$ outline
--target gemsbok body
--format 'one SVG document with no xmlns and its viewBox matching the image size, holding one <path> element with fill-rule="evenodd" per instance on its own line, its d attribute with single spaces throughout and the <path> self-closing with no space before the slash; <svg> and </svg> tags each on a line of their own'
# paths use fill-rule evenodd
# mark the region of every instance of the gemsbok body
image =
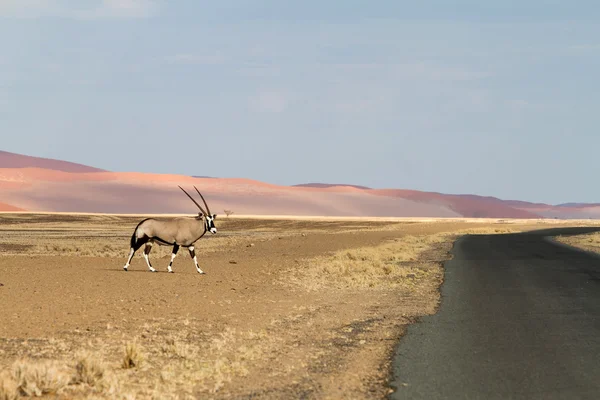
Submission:
<svg viewBox="0 0 600 400">
<path fill-rule="evenodd" d="M 149 218 L 145 219 L 139 223 L 132 234 L 130 243 L 131 247 L 128 259 L 123 268 L 126 272 L 135 253 L 141 246 L 145 245 L 144 252 L 144 257 L 148 267 L 151 272 L 156 272 L 156 268 L 153 268 L 149 259 L 149 254 L 154 243 L 164 246 L 173 246 L 171 260 L 167 268 L 168 273 L 173 273 L 172 264 L 180 247 L 187 247 L 194 262 L 197 272 L 201 274 L 205 273 L 199 266 L 195 252 L 195 243 L 207 233 L 216 234 L 217 230 L 214 224 L 216 218 L 216 214 L 210 214 L 210 210 L 204 198 L 198 189 L 194 186 L 201 198 L 206 208 L 206 212 L 180 185 L 179 187 L 195 204 L 201 210 L 196 217 L 179 217 L 164 219 Z"/>
</svg>

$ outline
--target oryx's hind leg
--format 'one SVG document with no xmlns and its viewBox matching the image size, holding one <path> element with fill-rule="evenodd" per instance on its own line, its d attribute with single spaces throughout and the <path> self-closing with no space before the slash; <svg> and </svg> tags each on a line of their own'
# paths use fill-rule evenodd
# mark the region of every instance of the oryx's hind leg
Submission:
<svg viewBox="0 0 600 400">
<path fill-rule="evenodd" d="M 153 243 L 150 241 L 146 243 L 144 250 L 144 257 L 148 266 L 149 270 L 152 272 L 156 272 L 156 269 L 153 268 L 150 262 L 149 258 L 149 254 L 152 248 Z"/>
<path fill-rule="evenodd" d="M 138 249 L 148 241 L 148 237 L 143 237 L 139 239 L 137 239 L 136 234 L 135 232 L 131 240 L 131 246 L 129 255 L 126 263 L 123 269 L 128 272 L 128 268 L 135 253 Z"/>
<path fill-rule="evenodd" d="M 170 262 L 167 269 L 169 273 L 173 273 L 172 266 L 174 260 L 178 251 L 180 246 L 176 244 L 175 244 L 173 248 L 173 249 Z"/>
<path fill-rule="evenodd" d="M 202 274 L 206 274 L 200 268 L 198 264 L 196 255 L 195 254 L 195 250 L 194 246 L 190 246 L 189 249 L 190 255 L 193 259 L 194 263 L 198 273 Z"/>
<path fill-rule="evenodd" d="M 133 247 L 130 250 L 130 252 L 126 263 L 123 268 L 126 271 L 128 271 L 128 268 L 135 253 L 135 251 Z"/>
</svg>

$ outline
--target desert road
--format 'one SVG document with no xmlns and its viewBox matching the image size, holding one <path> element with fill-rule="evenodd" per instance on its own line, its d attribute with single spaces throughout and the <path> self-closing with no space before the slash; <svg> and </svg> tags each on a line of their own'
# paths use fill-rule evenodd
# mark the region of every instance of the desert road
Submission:
<svg viewBox="0 0 600 400">
<path fill-rule="evenodd" d="M 398 346 L 394 362 L 393 383 L 397 388 L 389 397 L 395 399 L 600 399 L 600 257 L 561 245 L 545 238 L 549 235 L 584 233 L 600 230 L 596 228 L 567 228 L 506 235 L 466 236 L 458 240 L 453 250 L 453 259 L 447 262 L 439 312 L 410 326 Z"/>
</svg>

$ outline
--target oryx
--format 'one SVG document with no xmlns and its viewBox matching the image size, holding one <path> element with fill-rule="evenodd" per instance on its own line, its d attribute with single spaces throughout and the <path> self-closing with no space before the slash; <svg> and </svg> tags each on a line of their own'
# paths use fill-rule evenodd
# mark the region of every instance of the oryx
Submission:
<svg viewBox="0 0 600 400">
<path fill-rule="evenodd" d="M 160 245 L 169 246 L 173 246 L 171 260 L 167 268 L 168 272 L 173 273 L 172 265 L 180 246 L 187 247 L 194 262 L 198 273 L 202 274 L 206 273 L 200 269 L 195 253 L 194 246 L 195 242 L 205 235 L 207 231 L 216 234 L 217 230 L 214 224 L 216 218 L 216 214 L 211 214 L 208 206 L 204 198 L 198 189 L 194 186 L 200 196 L 206 207 L 206 212 L 180 185 L 179 187 L 196 205 L 201 210 L 196 217 L 180 217 L 164 219 L 147 218 L 141 221 L 136 227 L 131 237 L 130 243 L 131 247 L 128 259 L 123 269 L 127 271 L 131 261 L 136 251 L 143 245 L 145 245 L 144 256 L 150 272 L 157 272 L 150 263 L 149 256 L 153 243 L 156 242 Z"/>
</svg>

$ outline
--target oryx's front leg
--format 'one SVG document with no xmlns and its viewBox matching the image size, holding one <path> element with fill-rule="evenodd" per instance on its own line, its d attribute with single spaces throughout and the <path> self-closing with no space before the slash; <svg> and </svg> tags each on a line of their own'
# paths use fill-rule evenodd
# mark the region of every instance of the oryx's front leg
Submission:
<svg viewBox="0 0 600 400">
<path fill-rule="evenodd" d="M 173 273 L 172 266 L 174 260 L 178 251 L 180 246 L 176 244 L 175 244 L 173 248 L 173 249 L 170 262 L 167 269 L 169 273 Z"/>
<path fill-rule="evenodd" d="M 147 242 L 144 249 L 144 257 L 148 266 L 149 270 L 152 272 L 156 272 L 156 269 L 153 268 L 150 262 L 149 258 L 149 254 L 152 248 L 153 243 L 151 242 Z"/>
<path fill-rule="evenodd" d="M 196 255 L 195 254 L 195 250 L 194 246 L 190 246 L 189 249 L 190 255 L 193 259 L 196 268 L 198 273 L 202 274 L 206 274 L 200 268 L 198 264 Z"/>
</svg>

